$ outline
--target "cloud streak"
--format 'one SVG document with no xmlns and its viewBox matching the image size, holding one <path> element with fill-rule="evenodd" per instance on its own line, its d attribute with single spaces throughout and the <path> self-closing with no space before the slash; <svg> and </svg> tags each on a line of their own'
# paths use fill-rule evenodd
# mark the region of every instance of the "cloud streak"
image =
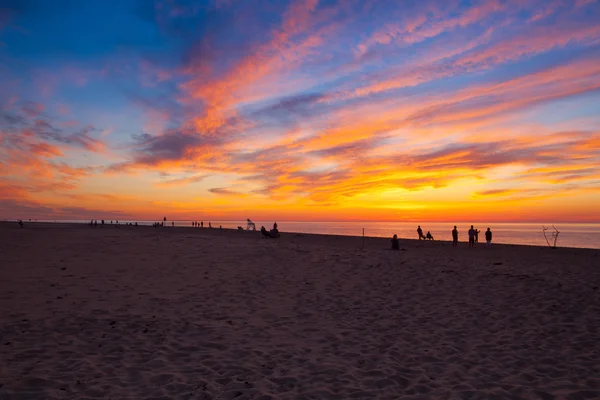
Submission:
<svg viewBox="0 0 600 400">
<path fill-rule="evenodd" d="M 56 26 L 65 26 L 65 32 L 48 32 L 30 16 L 47 8 L 17 11 L 33 38 L 16 40 L 0 33 L 6 62 L 0 81 L 7 89 L 0 94 L 0 182 L 12 195 L 3 194 L 7 213 L 20 197 L 50 216 L 77 212 L 74 204 L 61 205 L 61 201 L 86 201 L 81 211 L 103 209 L 97 192 L 110 187 L 117 197 L 111 209 L 134 213 L 133 203 L 147 216 L 165 207 L 180 215 L 206 210 L 229 219 L 253 209 L 285 215 L 380 218 L 400 208 L 405 218 L 443 215 L 443 208 L 468 215 L 467 203 L 491 205 L 485 209 L 507 212 L 503 200 L 528 210 L 534 200 L 549 209 L 553 196 L 568 197 L 575 204 L 593 204 L 598 183 L 600 121 L 594 116 L 600 102 L 600 5 L 597 1 L 481 0 L 470 2 L 406 1 L 401 8 L 386 2 L 295 0 L 268 3 L 252 0 L 240 2 L 157 1 L 132 11 L 93 4 L 97 18 L 115 14 L 128 21 L 131 29 L 117 28 L 114 35 L 95 25 L 100 39 L 81 40 L 95 45 L 71 48 L 60 57 L 47 52 L 63 41 L 72 34 L 61 15 L 48 14 Z M 87 6 L 75 5 L 64 12 L 84 15 Z M 512 213 L 517 220 L 526 212 Z M 583 211 L 592 216 L 591 205 Z"/>
</svg>

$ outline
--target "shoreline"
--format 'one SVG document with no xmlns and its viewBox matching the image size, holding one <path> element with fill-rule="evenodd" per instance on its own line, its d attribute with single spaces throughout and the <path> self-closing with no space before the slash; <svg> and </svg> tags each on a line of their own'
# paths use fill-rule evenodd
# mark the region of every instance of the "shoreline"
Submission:
<svg viewBox="0 0 600 400">
<path fill-rule="evenodd" d="M 168 226 L 156 228 L 150 225 L 129 226 L 122 224 L 117 225 L 107 223 L 103 226 L 90 226 L 84 223 L 60 222 L 35 222 L 24 222 L 26 226 L 30 224 L 37 229 L 41 228 L 46 229 L 58 228 L 65 229 L 113 229 L 140 230 L 151 229 L 160 232 L 172 231 L 181 232 L 193 232 L 217 234 L 219 232 L 229 235 L 256 234 L 260 235 L 259 229 L 252 231 L 241 230 L 229 228 L 208 227 L 198 228 L 189 226 Z M 514 244 L 498 242 L 492 241 L 492 245 L 488 250 L 498 247 L 518 248 L 520 247 L 529 248 L 546 249 L 549 251 L 555 252 L 561 249 L 568 250 L 596 251 L 600 253 L 600 248 L 559 246 L 552 248 L 546 245 Z M 359 240 L 362 242 L 363 236 L 295 232 L 291 231 L 280 231 L 282 238 L 291 235 L 295 237 L 338 238 L 338 239 L 349 238 L 353 241 Z M 446 245 L 451 247 L 452 241 L 448 240 L 436 240 L 430 241 L 399 237 L 400 243 L 415 244 L 426 243 L 431 246 L 440 245 Z M 389 244 L 391 237 L 370 236 L 366 235 L 364 239 L 369 242 L 378 241 L 385 242 Z M 17 229 L 22 229 L 14 222 L 0 221 L 0 229 L 7 227 Z M 468 247 L 468 240 L 459 240 L 459 248 Z M 486 248 L 485 241 L 480 241 L 475 248 Z"/>
</svg>

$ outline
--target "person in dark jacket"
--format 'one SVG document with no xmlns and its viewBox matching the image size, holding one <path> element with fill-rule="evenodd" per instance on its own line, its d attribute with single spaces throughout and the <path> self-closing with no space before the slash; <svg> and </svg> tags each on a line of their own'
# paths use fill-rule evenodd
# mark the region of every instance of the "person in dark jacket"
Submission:
<svg viewBox="0 0 600 400">
<path fill-rule="evenodd" d="M 490 247 L 491 245 L 492 237 L 492 233 L 489 227 L 488 227 L 486 232 L 485 233 L 486 243 L 487 247 Z"/>
</svg>

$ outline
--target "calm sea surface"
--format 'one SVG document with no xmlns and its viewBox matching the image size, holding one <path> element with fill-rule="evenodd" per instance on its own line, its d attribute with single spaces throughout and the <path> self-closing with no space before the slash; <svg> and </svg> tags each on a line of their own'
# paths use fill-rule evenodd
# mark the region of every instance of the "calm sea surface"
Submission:
<svg viewBox="0 0 600 400">
<path fill-rule="evenodd" d="M 278 221 L 280 231 L 285 232 L 312 233 L 357 236 L 361 236 L 364 227 L 366 236 L 383 237 L 390 237 L 396 234 L 401 238 L 417 239 L 416 229 L 418 224 L 403 222 L 296 222 Z M 551 241 L 552 224 L 530 223 L 478 223 L 474 226 L 481 231 L 479 239 L 481 243 L 485 241 L 484 232 L 489 226 L 493 233 L 493 242 L 498 243 L 536 245 L 547 246 L 542 230 L 543 225 L 550 228 L 547 232 L 547 236 Z M 554 225 L 560 232 L 557 245 L 561 247 L 600 248 L 600 224 L 559 224 Z M 454 225 L 453 223 L 425 223 L 420 224 L 425 234 L 429 230 L 436 240 L 451 240 L 451 231 Z M 213 228 L 236 228 L 240 226 L 246 227 L 246 221 L 211 221 Z M 467 232 L 470 227 L 469 223 L 457 223 L 460 241 L 467 241 Z M 258 230 L 263 225 L 269 230 L 272 226 L 272 221 L 255 221 Z M 175 226 L 192 228 L 192 221 L 175 221 Z M 71 220 L 55 222 L 82 223 L 89 223 L 89 221 L 77 221 Z M 154 221 L 136 221 L 142 225 L 151 225 Z M 121 220 L 120 224 L 131 222 Z M 209 221 L 204 221 L 206 228 Z M 171 220 L 167 224 L 171 226 Z"/>
</svg>

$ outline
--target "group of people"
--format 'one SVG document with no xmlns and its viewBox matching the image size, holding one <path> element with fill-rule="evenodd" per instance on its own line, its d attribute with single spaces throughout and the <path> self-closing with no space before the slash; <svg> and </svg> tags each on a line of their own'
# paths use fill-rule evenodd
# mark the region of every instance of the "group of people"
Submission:
<svg viewBox="0 0 600 400">
<path fill-rule="evenodd" d="M 428 231 L 426 235 L 423 235 L 423 231 L 419 225 L 417 230 L 418 236 L 420 241 L 421 239 L 426 240 L 434 240 L 434 239 L 430 231 Z"/>
<path fill-rule="evenodd" d="M 203 228 L 204 227 L 204 223 L 202 220 L 201 222 L 193 221 L 192 224 L 193 227 L 199 227 Z M 210 222 L 209 223 L 209 227 L 213 228 L 212 227 L 212 226 Z"/>
<path fill-rule="evenodd" d="M 481 232 L 472 225 L 468 231 L 469 247 L 475 247 L 475 244 L 478 243 L 478 235 Z M 429 230 L 425 236 L 420 225 L 417 229 L 418 239 L 421 240 L 434 240 L 433 236 Z M 451 233 L 452 235 L 452 239 L 453 247 L 458 247 L 458 229 L 455 225 Z M 486 233 L 485 231 L 486 246 L 489 247 L 491 246 L 492 238 L 492 230 L 488 227 Z M 396 234 L 392 239 L 392 249 L 397 250 L 399 249 L 399 240 Z"/>
<path fill-rule="evenodd" d="M 278 226 L 276 221 L 273 225 L 273 228 L 269 231 L 267 231 L 265 227 L 263 226 L 262 225 L 260 230 L 263 237 L 270 238 L 278 238 L 280 235 L 278 230 Z"/>
</svg>

